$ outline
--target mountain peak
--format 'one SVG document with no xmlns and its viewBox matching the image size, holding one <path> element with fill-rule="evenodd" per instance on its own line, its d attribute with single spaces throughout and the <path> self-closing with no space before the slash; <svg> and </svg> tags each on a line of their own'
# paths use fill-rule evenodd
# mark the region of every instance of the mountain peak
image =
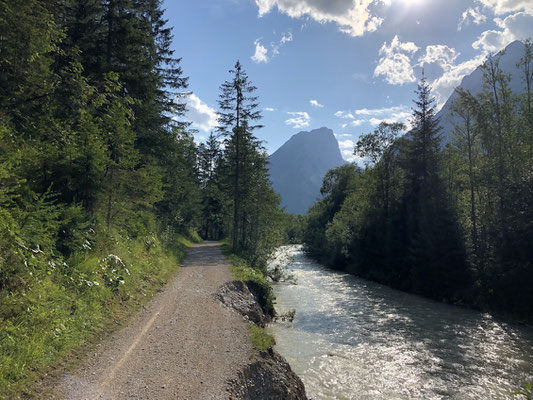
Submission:
<svg viewBox="0 0 533 400">
<path fill-rule="evenodd" d="M 315 201 L 320 192 L 323 177 L 329 169 L 337 167 L 346 163 L 341 154 L 338 143 L 332 130 L 326 127 L 323 127 L 309 131 L 302 131 L 294 135 L 275 152 L 271 155 L 269 168 L 274 190 L 282 196 L 282 205 L 286 207 L 286 211 L 293 214 L 305 214 L 307 210 Z"/>
</svg>

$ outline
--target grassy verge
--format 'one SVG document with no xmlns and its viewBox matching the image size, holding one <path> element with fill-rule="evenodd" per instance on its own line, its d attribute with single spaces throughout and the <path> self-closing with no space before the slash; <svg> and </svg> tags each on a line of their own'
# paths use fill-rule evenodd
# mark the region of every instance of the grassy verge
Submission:
<svg viewBox="0 0 533 400">
<path fill-rule="evenodd" d="M 252 323 L 251 322 L 248 326 L 250 331 L 251 341 L 255 349 L 259 351 L 267 351 L 272 348 L 275 344 L 275 340 L 273 336 L 265 331 L 264 329 Z"/>
<path fill-rule="evenodd" d="M 31 396 L 36 382 L 44 375 L 62 364 L 83 347 L 95 341 L 98 336 L 127 319 L 141 305 L 149 300 L 177 269 L 191 241 L 180 236 L 167 240 L 168 245 L 163 245 L 157 237 L 151 236 L 132 240 L 114 234 L 106 245 L 106 251 L 96 251 L 74 254 L 61 265 L 48 266 L 46 273 L 41 273 L 24 290 L 6 293 L 0 291 L 0 399 L 10 399 Z"/>
</svg>

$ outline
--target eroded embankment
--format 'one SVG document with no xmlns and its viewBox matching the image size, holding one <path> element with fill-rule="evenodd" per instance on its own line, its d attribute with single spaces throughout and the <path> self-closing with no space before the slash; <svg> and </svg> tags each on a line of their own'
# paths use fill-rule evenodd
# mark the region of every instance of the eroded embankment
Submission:
<svg viewBox="0 0 533 400">
<path fill-rule="evenodd" d="M 285 359 L 271 348 L 264 351 L 258 351 L 252 357 L 249 364 L 239 370 L 236 377 L 229 382 L 229 392 L 232 398 L 245 400 L 266 399 L 286 399 L 303 400 L 307 399 L 304 386 L 299 377 L 294 373 Z M 220 287 L 216 296 L 222 303 L 236 311 L 249 321 L 261 327 L 271 321 L 274 313 L 272 308 L 261 306 L 260 296 L 253 292 L 259 288 L 252 282 L 232 281 Z"/>
</svg>

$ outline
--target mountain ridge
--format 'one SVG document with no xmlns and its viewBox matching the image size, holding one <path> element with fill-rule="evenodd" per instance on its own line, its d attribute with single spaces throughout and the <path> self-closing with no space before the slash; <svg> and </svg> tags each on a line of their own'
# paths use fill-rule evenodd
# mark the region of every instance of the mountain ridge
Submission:
<svg viewBox="0 0 533 400">
<path fill-rule="evenodd" d="M 460 84 L 448 98 L 441 109 L 436 113 L 436 117 L 440 118 L 441 134 L 443 146 L 451 142 L 454 121 L 455 119 L 452 114 L 451 109 L 453 102 L 458 96 L 456 91 L 458 88 L 470 91 L 474 96 L 483 90 L 483 74 L 482 65 L 479 65 L 474 71 L 469 74 L 464 76 Z M 520 74 L 521 72 L 516 65 L 524 54 L 524 42 L 517 40 L 507 45 L 503 50 L 488 58 L 494 59 L 499 56 L 499 65 L 503 72 L 510 75 L 509 86 L 512 92 L 516 94 L 523 91 L 523 83 Z"/>
</svg>

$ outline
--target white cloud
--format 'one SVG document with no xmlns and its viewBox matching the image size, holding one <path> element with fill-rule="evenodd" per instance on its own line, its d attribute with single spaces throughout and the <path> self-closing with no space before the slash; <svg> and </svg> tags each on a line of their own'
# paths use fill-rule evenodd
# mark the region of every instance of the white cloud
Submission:
<svg viewBox="0 0 533 400">
<path fill-rule="evenodd" d="M 445 45 L 430 45 L 426 47 L 426 51 L 424 55 L 419 58 L 419 65 L 423 67 L 425 63 L 426 64 L 436 64 L 441 67 L 445 71 L 449 71 L 453 66 L 457 57 L 461 54 L 455 50 Z"/>
<path fill-rule="evenodd" d="M 411 63 L 411 57 L 420 49 L 412 42 L 401 43 L 397 35 L 396 35 L 388 46 L 385 41 L 379 52 L 381 57 L 378 62 L 378 64 L 374 71 L 374 77 L 384 76 L 386 81 L 390 84 L 397 85 L 416 81 Z"/>
<path fill-rule="evenodd" d="M 287 33 L 289 34 L 282 34 L 282 37 L 280 41 L 280 44 L 284 44 L 293 40 L 293 37 L 292 32 Z"/>
<path fill-rule="evenodd" d="M 459 86 L 464 76 L 471 73 L 480 65 L 485 61 L 485 54 L 481 54 L 471 59 L 456 65 L 452 65 L 438 78 L 434 80 L 431 84 L 432 91 L 437 100 L 438 108 L 440 108 L 446 100 L 453 92 L 456 87 Z"/>
<path fill-rule="evenodd" d="M 315 107 L 319 108 L 323 108 L 324 106 L 325 105 L 321 104 L 316 100 L 310 100 L 310 104 Z"/>
<path fill-rule="evenodd" d="M 267 63 L 269 60 L 268 54 L 268 50 L 260 43 L 260 39 L 256 39 L 254 42 L 255 48 L 255 52 L 253 56 L 251 58 L 254 62 L 259 63 Z"/>
<path fill-rule="evenodd" d="M 462 17 L 458 25 L 457 29 L 460 31 L 464 25 L 469 25 L 471 22 L 477 25 L 486 22 L 487 18 L 486 15 L 482 14 L 478 6 L 474 8 L 471 7 L 463 12 Z"/>
<path fill-rule="evenodd" d="M 270 107 L 266 107 L 262 110 L 269 112 L 274 112 L 275 110 L 275 109 Z"/>
<path fill-rule="evenodd" d="M 341 149 L 350 149 L 353 151 L 355 144 L 351 139 L 346 139 L 348 140 L 340 141 L 338 142 Z"/>
<path fill-rule="evenodd" d="M 361 164 L 362 160 L 361 158 L 353 154 L 353 148 L 351 149 L 347 149 L 341 150 L 342 155 L 345 160 L 349 162 L 356 162 L 357 164 Z"/>
<path fill-rule="evenodd" d="M 187 109 L 185 115 L 186 119 L 192 122 L 193 127 L 203 131 L 207 132 L 216 128 L 218 124 L 217 119 L 217 114 L 215 110 L 202 101 L 199 97 L 192 93 L 185 98 Z"/>
<path fill-rule="evenodd" d="M 308 113 L 306 112 L 287 112 L 287 114 L 293 117 L 286 120 L 285 123 L 290 126 L 291 126 L 296 129 L 300 128 L 307 127 L 310 125 L 310 119 L 311 119 Z"/>
<path fill-rule="evenodd" d="M 512 12 L 520 11 L 524 11 L 533 14 L 533 2 L 530 0 L 476 0 L 484 6 L 490 8 L 495 14 L 500 15 Z"/>
<path fill-rule="evenodd" d="M 476 42 L 472 45 L 475 49 L 479 49 L 485 52 L 496 52 L 502 49 L 514 40 L 524 40 L 533 36 L 533 15 L 523 12 L 519 12 L 508 16 L 504 19 L 496 18 L 494 20 L 501 30 L 488 30 L 482 33 Z"/>
<path fill-rule="evenodd" d="M 270 45 L 273 56 L 276 56 L 280 54 L 280 49 L 284 44 L 292 41 L 293 37 L 292 32 L 288 32 L 287 34 L 283 33 L 279 43 L 272 42 Z"/>
<path fill-rule="evenodd" d="M 336 23 L 341 31 L 352 36 L 361 36 L 366 32 L 371 32 L 376 30 L 380 26 L 382 19 L 376 16 L 371 15 L 369 7 L 375 0 L 337 0 L 333 1 L 321 0 L 256 0 L 260 17 L 269 13 L 272 9 L 276 7 L 278 11 L 294 18 L 308 17 L 320 23 Z"/>
<path fill-rule="evenodd" d="M 334 134 L 334 136 L 338 138 L 343 137 L 352 137 L 352 135 L 350 134 Z"/>
<path fill-rule="evenodd" d="M 394 122 L 396 121 L 383 119 L 377 118 L 371 118 L 367 121 L 373 126 L 376 126 L 380 124 L 380 123 L 385 121 L 390 122 Z"/>
<path fill-rule="evenodd" d="M 340 118 L 345 119 L 353 119 L 355 118 L 352 113 L 344 111 L 340 111 L 339 109 L 334 115 Z"/>
<path fill-rule="evenodd" d="M 437 102 L 437 108 L 441 107 L 457 86 L 459 86 L 464 76 L 469 74 L 475 70 L 485 59 L 485 53 L 479 55 L 469 60 L 456 64 L 456 61 L 460 54 L 456 50 L 445 45 L 431 45 L 426 47 L 425 52 L 419 59 L 417 66 L 436 65 L 442 70 L 442 74 L 431 82 L 432 93 L 435 97 Z"/>
<path fill-rule="evenodd" d="M 372 117 L 365 120 L 356 120 L 367 122 L 375 126 L 382 122 L 402 122 L 406 123 L 411 116 L 411 110 L 407 107 L 403 105 L 399 105 L 401 106 L 396 106 L 372 109 L 367 109 L 367 108 L 355 110 L 355 115 L 362 115 Z"/>
<path fill-rule="evenodd" d="M 357 115 L 375 116 L 386 115 L 394 115 L 405 112 L 409 110 L 406 106 L 402 105 L 400 106 L 396 106 L 380 108 L 372 109 L 365 108 L 356 110 L 353 112 Z"/>
<path fill-rule="evenodd" d="M 257 39 L 254 41 L 255 49 L 255 53 L 251 58 L 254 62 L 259 63 L 268 63 L 271 59 L 280 54 L 280 49 L 284 44 L 293 41 L 293 36 L 291 31 L 287 33 L 283 33 L 279 43 L 273 42 L 270 43 L 270 56 L 269 54 L 269 50 L 264 46 L 261 43 L 262 38 Z"/>
<path fill-rule="evenodd" d="M 358 127 L 364 124 L 369 124 L 374 126 L 384 121 L 387 122 L 407 122 L 411 116 L 411 111 L 407 106 L 402 105 L 398 106 L 371 109 L 367 108 L 357 109 L 352 112 L 346 111 L 337 111 L 334 115 L 340 118 L 350 120 L 349 125 L 354 127 Z M 343 124 L 342 128 L 348 127 L 348 124 Z"/>
</svg>

